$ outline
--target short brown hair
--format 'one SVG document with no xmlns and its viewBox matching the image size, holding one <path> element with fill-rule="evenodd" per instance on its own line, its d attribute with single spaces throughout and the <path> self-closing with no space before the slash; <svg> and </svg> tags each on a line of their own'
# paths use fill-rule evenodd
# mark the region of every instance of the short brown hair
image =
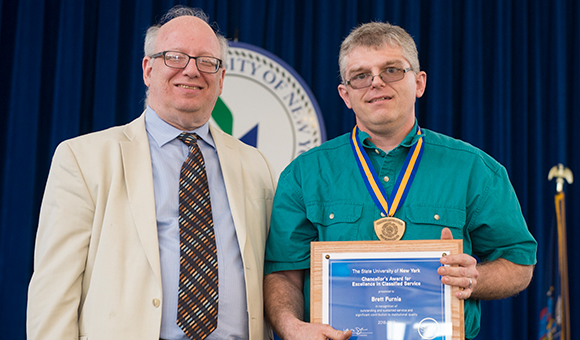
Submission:
<svg viewBox="0 0 580 340">
<path fill-rule="evenodd" d="M 356 47 L 362 46 L 366 47 L 379 48 L 385 45 L 401 47 L 404 56 L 410 64 L 412 69 L 416 73 L 420 71 L 420 67 L 417 48 L 413 38 L 401 27 L 387 23 L 379 22 L 369 22 L 361 25 L 352 30 L 350 34 L 343 40 L 339 55 L 339 66 L 342 83 L 345 83 L 346 61 L 347 55 Z"/>
</svg>

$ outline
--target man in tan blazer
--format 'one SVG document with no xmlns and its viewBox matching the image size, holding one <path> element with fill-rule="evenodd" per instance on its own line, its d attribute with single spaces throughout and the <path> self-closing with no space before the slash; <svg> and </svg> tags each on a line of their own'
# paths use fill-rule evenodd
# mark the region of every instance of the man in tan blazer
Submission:
<svg viewBox="0 0 580 340">
<path fill-rule="evenodd" d="M 275 184 L 273 171 L 261 153 L 208 124 L 213 107 L 222 90 L 225 70 L 222 62 L 226 55 L 227 41 L 208 26 L 206 14 L 187 8 L 173 8 L 159 25 L 148 29 L 143 62 L 143 77 L 148 89 L 148 105 L 144 114 L 129 124 L 65 141 L 56 149 L 41 208 L 34 263 L 35 269 L 29 288 L 27 324 L 28 339 L 129 339 L 150 340 L 165 339 L 180 340 L 188 339 L 176 323 L 177 296 L 179 272 L 178 194 L 180 165 L 188 154 L 188 148 L 176 138 L 182 131 L 197 133 L 201 138 L 198 144 L 205 160 L 210 190 L 219 269 L 219 304 L 217 329 L 206 339 L 264 339 L 269 333 L 263 319 L 262 287 L 264 251 Z"/>
</svg>

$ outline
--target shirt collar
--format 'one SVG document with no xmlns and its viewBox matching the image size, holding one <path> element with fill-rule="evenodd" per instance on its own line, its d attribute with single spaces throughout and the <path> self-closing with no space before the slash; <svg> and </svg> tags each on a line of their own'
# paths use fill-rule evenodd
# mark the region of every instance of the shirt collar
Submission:
<svg viewBox="0 0 580 340">
<path fill-rule="evenodd" d="M 145 122 L 147 131 L 160 148 L 178 137 L 183 131 L 174 127 L 160 118 L 154 110 L 148 106 L 145 113 Z M 184 132 L 195 133 L 206 143 L 214 148 L 215 146 L 213 139 L 209 130 L 209 122 L 207 122 L 203 125 L 195 130 Z"/>
<path fill-rule="evenodd" d="M 415 122 L 413 127 L 411 130 L 403 140 L 396 148 L 401 146 L 409 148 L 417 142 L 419 138 L 417 134 L 417 130 L 418 122 L 415 117 Z M 360 143 L 366 148 L 371 148 L 373 149 L 377 147 L 372 142 L 369 134 L 361 130 L 359 130 L 358 138 Z"/>
<path fill-rule="evenodd" d="M 401 143 L 400 146 L 406 147 L 410 148 L 411 147 L 418 141 L 420 137 L 417 133 L 418 123 L 417 119 L 415 117 L 415 122 L 413 127 L 411 130 Z"/>
</svg>

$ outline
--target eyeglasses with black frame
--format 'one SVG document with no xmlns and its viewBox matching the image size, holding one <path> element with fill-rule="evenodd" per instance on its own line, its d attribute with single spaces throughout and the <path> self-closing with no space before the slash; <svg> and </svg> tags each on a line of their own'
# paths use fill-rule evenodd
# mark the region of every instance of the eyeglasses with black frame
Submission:
<svg viewBox="0 0 580 340">
<path fill-rule="evenodd" d="M 151 55 L 150 58 L 154 58 L 163 57 L 165 65 L 171 68 L 180 69 L 186 68 L 189 63 L 191 59 L 194 59 L 197 68 L 200 72 L 213 74 L 218 71 L 222 64 L 222 60 L 214 57 L 206 56 L 200 56 L 194 57 L 182 52 L 174 51 L 164 51 Z"/>
<path fill-rule="evenodd" d="M 377 75 L 373 75 L 368 73 L 363 73 L 356 75 L 345 83 L 354 89 L 360 89 L 368 87 L 373 83 L 374 77 L 379 76 L 381 80 L 385 83 L 390 83 L 398 81 L 403 79 L 406 73 L 412 70 L 412 68 L 403 68 L 389 67 Z"/>
</svg>

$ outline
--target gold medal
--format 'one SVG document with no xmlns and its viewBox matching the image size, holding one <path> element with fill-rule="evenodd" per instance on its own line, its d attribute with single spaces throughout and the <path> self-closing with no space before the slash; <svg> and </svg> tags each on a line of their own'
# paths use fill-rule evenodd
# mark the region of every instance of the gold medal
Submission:
<svg viewBox="0 0 580 340">
<path fill-rule="evenodd" d="M 378 238 L 383 241 L 396 241 L 401 240 L 406 228 L 406 224 L 403 220 L 393 217 L 397 210 L 405 201 L 419 164 L 421 160 L 424 146 L 423 141 L 423 133 L 417 124 L 416 131 L 416 141 L 409 150 L 406 157 L 404 165 L 398 175 L 392 190 L 392 196 L 389 198 L 371 162 L 358 137 L 359 129 L 356 125 L 351 133 L 350 139 L 351 145 L 360 173 L 369 193 L 375 204 L 380 211 L 382 216 L 387 216 L 374 221 L 374 226 L 375 232 Z"/>
<path fill-rule="evenodd" d="M 378 238 L 382 241 L 396 241 L 401 240 L 406 228 L 406 224 L 403 220 L 393 217 L 385 217 L 374 221 L 374 226 L 375 232 Z"/>
</svg>

